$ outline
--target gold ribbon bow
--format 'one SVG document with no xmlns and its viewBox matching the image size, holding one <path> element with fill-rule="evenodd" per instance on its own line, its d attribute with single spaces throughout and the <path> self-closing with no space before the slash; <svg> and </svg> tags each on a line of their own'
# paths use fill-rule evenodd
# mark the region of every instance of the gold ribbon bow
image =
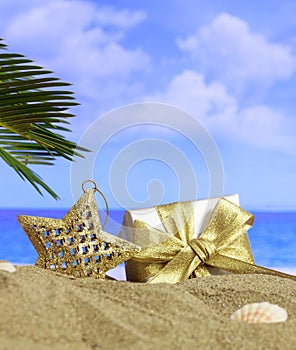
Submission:
<svg viewBox="0 0 296 350">
<path fill-rule="evenodd" d="M 157 207 L 158 214 L 166 231 L 166 233 L 141 221 L 134 221 L 135 235 L 135 243 L 143 246 L 144 241 L 148 239 L 150 245 L 144 248 L 127 262 L 127 275 L 129 280 L 139 281 L 151 283 L 159 283 L 163 282 L 170 283 L 180 282 L 189 278 L 209 276 L 211 268 L 218 268 L 233 273 L 262 273 L 291 278 L 296 280 L 296 276 L 290 275 L 255 265 L 247 234 L 247 230 L 253 225 L 254 216 L 226 199 L 222 197 L 214 209 L 208 224 L 197 239 L 194 235 L 194 214 L 191 202 L 176 203 Z"/>
</svg>

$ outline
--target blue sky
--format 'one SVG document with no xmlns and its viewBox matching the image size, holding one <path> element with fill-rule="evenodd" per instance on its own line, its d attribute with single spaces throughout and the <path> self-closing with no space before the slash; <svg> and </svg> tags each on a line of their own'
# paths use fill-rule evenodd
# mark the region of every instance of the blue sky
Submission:
<svg viewBox="0 0 296 350">
<path fill-rule="evenodd" d="M 67 135 L 77 142 L 92 129 L 101 139 L 106 131 L 100 120 L 105 114 L 129 104 L 148 102 L 157 102 L 172 105 L 184 111 L 201 123 L 215 141 L 224 166 L 223 194 L 239 193 L 242 205 L 249 210 L 296 210 L 296 187 L 294 183 L 296 176 L 295 100 L 296 80 L 296 4 L 294 0 L 275 1 L 235 0 L 206 2 L 193 0 L 159 2 L 154 0 L 135 1 L 37 0 L 11 0 L 0 2 L 0 33 L 12 51 L 23 53 L 45 67 L 54 70 L 59 77 L 73 84 L 73 89 L 81 105 L 71 110 L 78 116 L 72 120 L 73 134 Z M 113 132 L 96 158 L 87 154 L 86 162 L 92 162 L 94 178 L 109 200 L 111 207 L 130 206 L 144 206 L 179 200 L 202 198 L 209 195 L 209 182 L 221 173 L 208 169 L 204 154 L 190 143 L 187 136 L 192 131 L 184 125 L 185 135 L 171 129 L 172 117 L 164 113 L 160 118 L 166 126 L 152 125 L 131 125 L 132 119 L 126 114 L 127 129 L 116 132 L 119 115 L 115 112 L 108 115 Z M 2 193 L 0 207 L 70 207 L 81 189 L 72 179 L 71 164 L 59 160 L 53 168 L 34 168 L 62 199 L 57 202 L 47 195 L 41 196 L 15 175 L 11 169 L 2 162 L 1 175 Z M 115 169 L 120 179 L 120 184 L 134 201 L 121 202 L 122 193 L 116 183 Z M 116 164 L 119 154 L 131 165 L 121 172 Z M 173 153 L 183 156 L 185 169 L 174 163 Z M 152 187 L 154 192 L 161 191 L 159 198 L 149 194 Z M 198 185 L 190 192 L 192 176 Z M 159 142 L 153 154 L 152 142 Z M 143 140 L 147 143 L 141 148 L 137 142 Z M 180 198 L 184 180 L 187 186 Z"/>
</svg>

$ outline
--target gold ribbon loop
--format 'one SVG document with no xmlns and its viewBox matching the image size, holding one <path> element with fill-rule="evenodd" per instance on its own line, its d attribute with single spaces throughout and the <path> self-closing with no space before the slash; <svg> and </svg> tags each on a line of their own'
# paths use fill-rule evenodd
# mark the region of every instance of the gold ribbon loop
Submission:
<svg viewBox="0 0 296 350">
<path fill-rule="evenodd" d="M 201 277 L 211 275 L 206 267 L 214 267 L 234 273 L 265 273 L 296 280 L 296 276 L 290 275 L 255 265 L 248 238 L 247 231 L 252 225 L 254 221 L 253 215 L 222 197 L 215 208 L 208 224 L 198 238 L 195 237 L 194 216 L 191 202 L 175 203 L 171 205 L 161 206 L 156 208 L 160 218 L 167 232 L 168 239 L 158 244 L 153 244 L 143 249 L 127 263 L 127 278 L 132 281 L 148 281 L 148 283 L 157 283 L 161 282 L 172 283 L 179 282 L 191 277 Z M 164 232 L 150 226 L 146 223 L 141 221 L 134 221 L 135 235 L 139 232 L 146 232 L 151 236 L 155 235 L 163 236 Z M 139 235 L 137 242 L 142 239 Z"/>
<path fill-rule="evenodd" d="M 216 246 L 212 243 L 205 239 L 201 238 L 199 239 L 195 239 L 191 240 L 188 244 L 190 246 L 201 261 L 201 263 L 204 263 L 216 254 Z"/>
</svg>

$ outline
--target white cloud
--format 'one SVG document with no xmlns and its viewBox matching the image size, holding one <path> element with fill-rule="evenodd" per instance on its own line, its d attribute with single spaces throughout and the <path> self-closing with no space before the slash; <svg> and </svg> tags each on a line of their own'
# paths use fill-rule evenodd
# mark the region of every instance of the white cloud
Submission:
<svg viewBox="0 0 296 350">
<path fill-rule="evenodd" d="M 73 129 L 78 134 L 102 112 L 136 100 L 138 102 L 146 95 L 145 74 L 151 67 L 150 58 L 140 47 L 126 48 L 122 40 L 130 29 L 140 24 L 145 18 L 145 12 L 129 10 L 116 10 L 112 7 L 101 7 L 90 1 L 74 0 L 55 0 L 48 2 L 37 0 L 31 0 L 22 5 L 21 10 L 13 14 L 7 5 L 5 13 L 10 13 L 10 21 L 0 23 L 0 29 L 14 51 L 22 52 L 49 68 L 55 70 L 62 79 L 72 82 L 78 98 L 83 104 L 78 113 L 84 117 L 74 120 Z M 294 73 L 295 67 L 294 58 L 289 47 L 271 42 L 262 36 L 252 32 L 244 21 L 226 14 L 221 14 L 208 25 L 200 28 L 196 34 L 179 41 L 179 45 L 182 50 L 189 52 L 196 61 L 202 64 L 200 71 L 185 69 L 179 74 L 170 73 L 171 78 L 167 86 L 157 95 L 150 96 L 149 100 L 170 103 L 191 113 L 204 123 L 214 135 L 231 139 L 238 143 L 242 142 L 256 147 L 286 150 L 295 144 L 294 136 L 284 137 L 291 128 L 287 117 L 263 104 L 259 103 L 245 107 L 236 94 L 237 89 L 252 89 L 258 85 L 270 85 L 278 79 L 288 78 Z M 1 2 L 0 12 L 6 7 Z"/>
<path fill-rule="evenodd" d="M 145 12 L 125 10 L 116 10 L 111 7 L 100 7 L 89 1 L 73 0 L 57 0 L 55 1 L 35 3 L 33 7 L 29 7 L 11 18 L 9 23 L 2 31 L 7 42 L 14 51 L 22 52 L 48 68 L 54 70 L 62 79 L 72 82 L 80 99 L 92 100 L 102 107 L 108 106 L 108 101 L 115 101 L 125 90 L 127 95 L 133 91 L 134 82 L 132 77 L 136 73 L 144 73 L 148 71 L 150 66 L 150 57 L 139 48 L 127 48 L 120 42 L 128 29 L 137 25 L 145 18 Z"/>
<path fill-rule="evenodd" d="M 173 77 L 169 84 L 165 93 L 157 96 L 149 97 L 150 101 L 154 99 L 172 103 L 185 109 L 185 110 L 194 111 L 196 116 L 202 120 L 209 116 L 217 114 L 218 111 L 231 111 L 236 108 L 236 102 L 234 98 L 229 95 L 224 85 L 218 82 L 207 84 L 204 79 L 204 76 L 191 70 L 186 70 L 179 74 Z"/>
<path fill-rule="evenodd" d="M 105 26 L 112 27 L 119 29 L 124 29 L 133 27 L 137 25 L 145 19 L 145 13 L 139 11 L 119 10 L 117 11 L 111 7 L 99 7 L 90 1 L 74 0 L 56 0 L 45 3 L 40 1 L 38 6 L 36 5 L 23 10 L 21 13 L 16 14 L 6 32 L 11 38 L 16 39 L 20 37 L 30 39 L 38 34 L 48 38 L 57 36 L 57 33 L 61 37 L 70 33 L 76 34 L 82 31 L 87 32 L 97 31 L 98 29 L 101 35 L 97 38 L 101 40 L 105 38 L 111 39 L 113 37 L 103 32 Z"/>
<path fill-rule="evenodd" d="M 97 16 L 97 17 L 99 24 L 104 25 L 112 25 L 124 28 L 130 28 L 135 26 L 139 24 L 146 18 L 146 14 L 142 11 L 135 11 L 123 10 L 115 12 L 110 6 L 109 8 L 107 8 L 101 9 Z"/>
<path fill-rule="evenodd" d="M 191 54 L 194 60 L 200 64 L 204 72 L 210 77 L 223 81 L 231 91 L 240 91 L 249 86 L 250 82 L 253 86 L 267 87 L 274 83 L 277 79 L 286 79 L 295 73 L 296 65 L 295 57 L 292 53 L 291 47 L 285 45 L 272 42 L 262 35 L 252 32 L 247 23 L 236 17 L 224 13 L 217 16 L 211 23 L 200 28 L 196 34 L 188 36 L 187 38 L 178 40 L 178 45 L 182 50 Z"/>
<path fill-rule="evenodd" d="M 235 144 L 244 144 L 249 145 L 255 148 L 279 150 L 290 153 L 295 153 L 296 144 L 296 140 L 292 132 L 288 132 L 292 125 L 289 119 L 279 111 L 275 111 L 268 106 L 263 104 L 252 105 L 247 107 L 241 107 L 239 102 L 234 96 L 230 94 L 226 87 L 220 82 L 207 83 L 204 76 L 194 71 L 186 70 L 175 76 L 169 83 L 165 91 L 154 96 L 150 96 L 148 100 L 156 100 L 172 104 L 181 108 L 190 113 L 204 124 L 214 136 L 228 140 Z"/>
</svg>

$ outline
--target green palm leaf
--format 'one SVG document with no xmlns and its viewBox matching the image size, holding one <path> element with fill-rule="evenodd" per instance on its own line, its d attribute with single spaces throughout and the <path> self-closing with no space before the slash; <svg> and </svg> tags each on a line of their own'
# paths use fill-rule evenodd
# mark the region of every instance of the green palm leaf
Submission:
<svg viewBox="0 0 296 350">
<path fill-rule="evenodd" d="M 41 195 L 41 187 L 57 199 L 57 194 L 48 186 L 42 180 L 28 165 L 32 164 L 53 165 L 56 157 L 62 157 L 72 162 L 74 156 L 83 156 L 79 153 L 87 150 L 78 146 L 73 142 L 66 139 L 60 132 L 70 131 L 66 126 L 74 115 L 68 112 L 68 108 L 78 104 L 73 96 L 73 92 L 65 90 L 70 84 L 61 81 L 57 78 L 52 76 L 52 72 L 48 71 L 37 65 L 31 60 L 20 54 L 8 53 L 7 48 L 0 37 L 0 157 L 10 166 L 14 169 L 21 178 L 30 182 Z"/>
</svg>

